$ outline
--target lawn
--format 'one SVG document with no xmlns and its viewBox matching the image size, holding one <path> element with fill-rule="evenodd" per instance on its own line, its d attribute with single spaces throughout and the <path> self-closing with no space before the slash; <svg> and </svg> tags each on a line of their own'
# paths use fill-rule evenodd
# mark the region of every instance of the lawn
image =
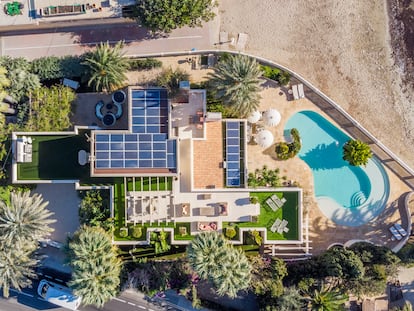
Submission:
<svg viewBox="0 0 414 311">
<path fill-rule="evenodd" d="M 177 240 L 192 240 L 193 238 L 193 236 L 191 234 L 191 222 L 182 223 L 180 222 L 181 223 L 176 223 L 176 225 L 174 229 L 174 239 Z M 180 228 L 184 228 L 186 229 L 181 229 L 182 231 L 180 234 Z M 182 234 L 184 230 L 186 231 L 186 234 Z"/>
<path fill-rule="evenodd" d="M 172 191 L 172 177 L 159 176 L 161 177 L 134 177 L 136 178 L 128 177 L 127 180 L 127 190 L 130 191 Z"/>
<path fill-rule="evenodd" d="M 299 192 L 251 192 L 249 196 L 255 196 L 259 199 L 260 205 L 260 214 L 257 219 L 257 222 L 232 222 L 234 223 L 223 222 L 223 228 L 227 227 L 232 224 L 237 228 L 250 227 L 263 227 L 267 229 L 267 240 L 299 240 L 299 214 L 298 216 L 299 209 L 298 202 L 299 196 Z M 285 197 L 287 201 L 282 207 L 275 211 L 268 207 L 265 201 L 273 194 L 275 194 L 280 198 Z M 270 228 L 277 218 L 287 220 L 289 231 L 288 233 L 274 233 L 270 231 Z"/>
<path fill-rule="evenodd" d="M 85 150 L 89 153 L 89 144 L 83 136 L 79 135 L 32 135 L 32 162 L 22 163 L 18 163 L 17 168 L 17 176 L 19 180 L 77 180 L 89 176 L 90 172 L 89 165 L 80 166 L 78 162 L 78 154 L 79 150 Z"/>
</svg>

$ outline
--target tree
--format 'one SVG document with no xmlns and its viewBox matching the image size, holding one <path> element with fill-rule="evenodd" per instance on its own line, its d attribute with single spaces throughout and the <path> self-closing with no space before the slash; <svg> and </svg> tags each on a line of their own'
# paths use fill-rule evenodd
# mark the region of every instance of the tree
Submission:
<svg viewBox="0 0 414 311">
<path fill-rule="evenodd" d="M 103 192 L 98 190 L 91 190 L 89 191 L 81 192 L 82 200 L 79 209 L 79 216 L 80 224 L 83 224 L 91 226 L 100 226 L 104 225 L 105 220 L 109 219 L 109 209 L 108 202 L 107 191 Z M 102 197 L 101 193 L 105 193 L 105 198 Z"/>
<path fill-rule="evenodd" d="M 46 209 L 48 202 L 43 202 L 43 199 L 41 195 L 37 194 L 30 196 L 30 192 L 25 192 L 11 193 L 10 205 L 0 200 L 0 235 L 5 242 L 10 245 L 16 245 L 26 248 L 33 249 L 37 246 L 37 241 L 43 239 L 54 230 L 48 226 L 55 222 L 55 220 L 48 218 L 54 214 Z"/>
<path fill-rule="evenodd" d="M 337 247 L 335 247 L 330 249 L 321 255 L 318 260 L 324 276 L 335 277 L 344 280 L 357 279 L 361 279 L 364 275 L 365 270 L 362 262 L 358 256 L 352 251 L 348 249 Z"/>
<path fill-rule="evenodd" d="M 123 84 L 126 79 L 125 73 L 129 67 L 128 59 L 124 57 L 122 50 L 123 46 L 123 42 L 119 41 L 115 46 L 111 46 L 108 42 L 97 45 L 95 50 L 85 57 L 85 60 L 82 64 L 88 68 L 89 78 L 88 86 L 93 86 L 96 91 L 113 91 L 123 86 Z"/>
<path fill-rule="evenodd" d="M 245 289 L 249 286 L 250 280 L 251 266 L 247 258 L 242 251 L 233 247 L 227 241 L 222 235 L 216 232 L 205 232 L 197 235 L 192 241 L 187 250 L 188 259 L 191 266 L 198 275 L 203 279 L 210 281 L 220 296 L 227 295 L 232 298 L 237 296 L 238 291 Z"/>
<path fill-rule="evenodd" d="M 321 290 L 315 290 L 313 294 L 310 298 L 310 309 L 313 311 L 335 311 L 344 310 L 344 303 L 348 300 L 348 296 L 342 293 L 337 290 L 331 290 L 323 286 Z"/>
<path fill-rule="evenodd" d="M 133 15 L 137 21 L 141 23 L 153 32 L 159 32 L 168 33 L 177 28 L 180 28 L 184 26 L 196 27 L 196 26 L 200 27 L 203 22 L 207 22 L 214 18 L 213 9 L 218 5 L 216 0 L 138 0 L 134 10 Z"/>
<path fill-rule="evenodd" d="M 111 236 L 103 229 L 99 227 L 94 227 L 82 226 L 74 235 L 68 244 L 67 249 L 69 263 L 73 270 L 72 280 L 69 282 L 69 286 L 73 289 L 75 294 L 82 297 L 83 304 L 88 305 L 93 305 L 101 307 L 109 300 L 116 296 L 120 282 L 121 261 L 117 256 L 117 248 L 112 245 Z"/>
<path fill-rule="evenodd" d="M 55 56 L 49 56 L 47 57 L 43 57 L 36 59 L 31 62 L 31 72 L 37 74 L 41 81 L 49 80 L 58 79 L 63 77 L 61 69 L 61 59 Z"/>
<path fill-rule="evenodd" d="M 0 241 L 0 287 L 3 291 L 3 295 L 5 298 L 9 298 L 9 291 L 10 287 L 20 290 L 31 285 L 32 283 L 30 278 L 35 278 L 36 276 L 33 269 L 37 264 L 37 260 L 30 258 L 30 251 L 21 247 L 16 247 L 16 245 L 6 243 L 5 241 Z"/>
<path fill-rule="evenodd" d="M 178 68 L 174 70 L 170 67 L 171 68 L 165 69 L 161 72 L 157 78 L 157 84 L 160 86 L 165 87 L 170 95 L 174 96 L 179 88 L 179 82 L 181 81 L 185 81 L 189 80 L 189 74 L 183 70 L 179 68 Z"/>
<path fill-rule="evenodd" d="M 262 74 L 260 66 L 255 59 L 247 56 L 239 55 L 232 55 L 220 61 L 215 69 L 214 73 L 209 73 L 210 83 L 217 98 L 222 99 L 224 103 L 228 106 L 233 113 L 241 117 L 245 117 L 254 111 L 258 109 L 260 103 L 259 86 L 260 82 L 259 78 Z"/>
<path fill-rule="evenodd" d="M 350 165 L 355 166 L 365 165 L 369 162 L 368 161 L 373 155 L 368 144 L 358 140 L 354 140 L 350 139 L 343 147 L 343 158 L 344 160 L 349 162 Z"/>
<path fill-rule="evenodd" d="M 284 261 L 280 259 L 275 257 L 271 258 L 266 258 L 259 256 L 249 257 L 250 262 L 252 267 L 251 278 L 250 286 L 256 295 L 265 296 L 267 301 L 269 297 L 270 298 L 280 297 L 283 293 L 284 288 L 282 283 L 283 279 L 287 274 L 287 270 L 286 265 Z"/>
<path fill-rule="evenodd" d="M 31 112 L 28 117 L 26 124 L 27 131 L 60 131 L 68 129 L 71 126 L 70 117 L 72 109 L 72 104 L 76 97 L 74 91 L 67 87 L 60 85 L 51 87 L 52 88 L 43 87 L 34 91 L 31 96 Z"/>
<path fill-rule="evenodd" d="M 304 304 L 304 300 L 300 293 L 298 289 L 294 287 L 288 287 L 284 289 L 283 295 L 277 298 L 276 303 L 276 307 L 278 307 L 274 310 L 283 311 L 297 311 L 302 310 L 303 304 Z"/>
<path fill-rule="evenodd" d="M 10 85 L 6 89 L 7 93 L 19 102 L 23 100 L 30 92 L 40 87 L 40 83 L 39 78 L 37 75 L 30 72 L 31 65 L 26 59 L 22 58 L 12 58 L 8 56 L 0 57 L 0 66 L 5 67 L 7 71 L 7 77 L 10 81 Z"/>
</svg>

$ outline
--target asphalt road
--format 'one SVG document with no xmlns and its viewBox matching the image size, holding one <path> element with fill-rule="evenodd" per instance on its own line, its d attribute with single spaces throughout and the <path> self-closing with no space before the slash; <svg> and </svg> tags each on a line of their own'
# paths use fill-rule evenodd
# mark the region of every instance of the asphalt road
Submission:
<svg viewBox="0 0 414 311">
<path fill-rule="evenodd" d="M 38 282 L 34 282 L 33 288 L 24 289 L 23 292 L 18 292 L 14 290 L 11 290 L 9 299 L 0 298 L 0 311 L 35 311 L 44 310 L 63 311 L 67 311 L 67 309 L 51 304 L 43 300 L 37 295 L 36 290 Z M 166 310 L 145 300 L 142 294 L 133 293 L 128 291 L 122 293 L 120 296 L 106 303 L 103 308 L 98 309 L 98 308 L 89 306 L 79 308 L 80 311 L 160 311 Z"/>
<path fill-rule="evenodd" d="M 177 52 L 207 49 L 214 47 L 214 43 L 218 40 L 218 27 L 215 22 L 208 23 L 203 28 L 193 28 L 187 27 L 173 31 L 169 36 L 153 38 L 146 30 L 135 23 L 112 23 L 109 22 L 92 25 L 79 25 L 79 24 L 59 26 L 45 29 L 41 28 L 18 30 L 0 31 L 0 55 L 8 55 L 14 57 L 24 57 L 31 59 L 47 56 L 79 55 L 93 47 L 98 43 L 108 41 L 112 43 L 122 40 L 126 43 L 124 50 L 127 56 L 150 54 L 156 54 L 170 52 Z"/>
</svg>

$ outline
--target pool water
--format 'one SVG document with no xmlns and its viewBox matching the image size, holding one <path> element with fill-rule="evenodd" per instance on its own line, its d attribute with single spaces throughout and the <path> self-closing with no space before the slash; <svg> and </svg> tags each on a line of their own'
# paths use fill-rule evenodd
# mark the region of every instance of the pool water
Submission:
<svg viewBox="0 0 414 311">
<path fill-rule="evenodd" d="M 293 128 L 298 129 L 302 142 L 302 147 L 299 154 L 300 158 L 305 161 L 312 171 L 314 180 L 314 189 L 318 204 L 324 214 L 335 222 L 342 225 L 353 226 L 361 225 L 375 218 L 383 209 L 387 200 L 389 191 L 388 177 L 381 164 L 375 159 L 371 159 L 366 166 L 355 167 L 348 164 L 348 162 L 342 159 L 343 151 L 342 147 L 350 138 L 322 116 L 312 111 L 301 111 L 292 116 L 288 121 L 285 127 L 285 132 Z"/>
</svg>

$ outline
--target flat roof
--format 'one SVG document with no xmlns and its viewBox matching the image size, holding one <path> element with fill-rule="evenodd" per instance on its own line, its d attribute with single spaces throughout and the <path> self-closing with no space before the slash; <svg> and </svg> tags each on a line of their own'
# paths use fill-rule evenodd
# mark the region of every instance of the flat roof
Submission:
<svg viewBox="0 0 414 311">
<path fill-rule="evenodd" d="M 114 130 L 94 131 L 94 175 L 98 174 L 122 175 L 126 173 L 175 173 L 177 166 L 177 140 L 168 138 L 168 117 L 169 113 L 168 102 L 168 95 L 166 89 L 139 89 L 129 88 L 129 130 L 127 133 Z"/>
</svg>

